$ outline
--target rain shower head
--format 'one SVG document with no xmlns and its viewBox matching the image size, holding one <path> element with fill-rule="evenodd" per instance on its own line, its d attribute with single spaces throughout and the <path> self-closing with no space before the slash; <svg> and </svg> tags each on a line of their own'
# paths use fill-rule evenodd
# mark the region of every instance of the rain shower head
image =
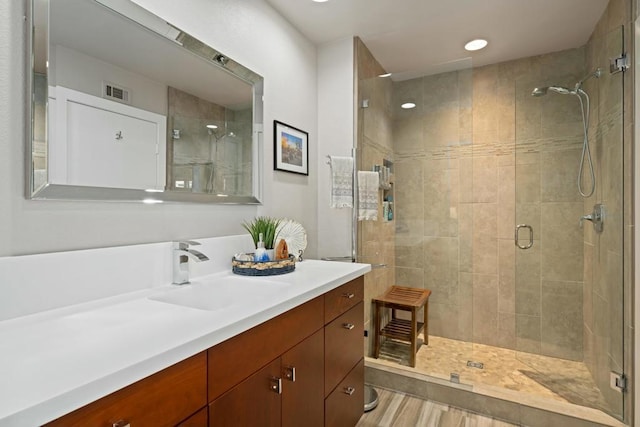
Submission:
<svg viewBox="0 0 640 427">
<path fill-rule="evenodd" d="M 577 95 L 576 91 L 573 91 L 567 88 L 559 86 L 551 86 L 547 87 L 535 88 L 532 92 L 532 96 L 538 97 L 546 95 L 548 91 L 555 92 L 564 95 L 570 94 L 573 95 Z"/>
</svg>

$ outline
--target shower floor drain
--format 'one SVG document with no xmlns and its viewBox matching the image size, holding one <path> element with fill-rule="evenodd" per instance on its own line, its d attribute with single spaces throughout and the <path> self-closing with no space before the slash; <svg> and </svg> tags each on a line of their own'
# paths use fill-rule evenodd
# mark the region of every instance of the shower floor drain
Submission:
<svg viewBox="0 0 640 427">
<path fill-rule="evenodd" d="M 482 362 L 468 361 L 467 362 L 467 367 L 477 368 L 478 369 L 482 369 L 484 368 L 484 364 Z"/>
</svg>

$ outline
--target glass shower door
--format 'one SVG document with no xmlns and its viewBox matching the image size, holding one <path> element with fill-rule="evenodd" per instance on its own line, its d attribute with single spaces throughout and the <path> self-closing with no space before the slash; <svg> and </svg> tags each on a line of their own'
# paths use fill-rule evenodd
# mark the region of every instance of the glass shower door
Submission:
<svg viewBox="0 0 640 427">
<path fill-rule="evenodd" d="M 537 59 L 530 73 L 517 80 L 516 89 L 515 202 L 515 305 L 517 358 L 521 363 L 519 371 L 530 390 L 549 398 L 599 409 L 619 418 L 623 417 L 623 393 L 610 387 L 611 372 L 623 372 L 623 190 L 624 186 L 623 153 L 623 73 L 609 73 L 609 60 L 623 53 L 623 32 L 620 28 L 600 37 L 594 37 L 581 53 L 576 49 L 575 61 Z M 591 179 L 589 153 L 583 152 L 585 124 L 588 124 L 588 139 L 595 180 Z M 588 102 L 590 106 L 589 119 L 585 121 Z M 593 180 L 595 188 L 589 196 Z M 584 84 L 576 86 L 585 77 Z"/>
</svg>

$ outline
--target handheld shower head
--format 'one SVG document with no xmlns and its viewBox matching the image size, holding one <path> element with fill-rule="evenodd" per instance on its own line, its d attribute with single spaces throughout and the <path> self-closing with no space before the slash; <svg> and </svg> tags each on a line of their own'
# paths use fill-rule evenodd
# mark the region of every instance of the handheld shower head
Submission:
<svg viewBox="0 0 640 427">
<path fill-rule="evenodd" d="M 576 92 L 564 87 L 558 86 L 550 86 L 548 89 L 552 91 L 560 94 L 565 95 L 571 94 L 572 95 L 576 95 Z"/>
<path fill-rule="evenodd" d="M 564 87 L 558 86 L 550 86 L 548 87 L 535 88 L 532 92 L 532 96 L 537 97 L 546 95 L 548 91 L 556 92 L 556 93 L 564 95 L 569 95 L 567 94 L 576 95 L 577 92 Z"/>
</svg>

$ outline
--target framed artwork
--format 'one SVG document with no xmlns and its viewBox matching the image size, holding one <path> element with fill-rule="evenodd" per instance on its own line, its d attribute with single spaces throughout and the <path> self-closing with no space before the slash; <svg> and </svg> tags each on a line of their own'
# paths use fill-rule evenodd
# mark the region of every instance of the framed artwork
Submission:
<svg viewBox="0 0 640 427">
<path fill-rule="evenodd" d="M 308 133 L 284 123 L 274 120 L 274 169 L 289 172 L 305 175 L 309 175 L 308 162 Z"/>
</svg>

